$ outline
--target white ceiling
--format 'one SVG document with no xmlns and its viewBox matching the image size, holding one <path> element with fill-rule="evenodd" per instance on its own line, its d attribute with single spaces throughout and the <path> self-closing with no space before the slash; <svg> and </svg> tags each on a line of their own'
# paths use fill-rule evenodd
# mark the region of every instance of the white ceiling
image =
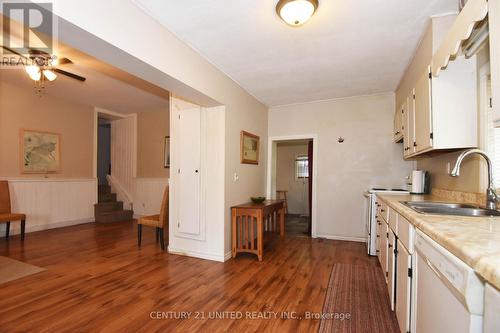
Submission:
<svg viewBox="0 0 500 333">
<path fill-rule="evenodd" d="M 113 78 L 97 71 L 92 68 L 77 64 L 78 60 L 73 57 L 70 59 L 76 63 L 58 67 L 67 71 L 86 77 L 87 81 L 83 82 L 78 81 L 59 74 L 55 81 L 46 83 L 46 94 L 78 103 L 100 108 L 124 114 L 164 109 L 168 108 L 168 99 L 163 98 L 124 82 Z M 22 68 L 16 69 L 6 69 L 0 70 L 0 78 L 8 82 L 13 83 L 35 93 L 33 82 Z"/>
<path fill-rule="evenodd" d="M 383 92 L 394 91 L 418 43 L 430 16 L 458 11 L 458 0 L 320 0 L 318 11 L 309 22 L 299 28 L 288 27 L 278 18 L 275 11 L 276 0 L 192 0 L 188 1 L 170 0 L 133 0 L 142 8 L 266 105 L 272 106 Z"/>
</svg>

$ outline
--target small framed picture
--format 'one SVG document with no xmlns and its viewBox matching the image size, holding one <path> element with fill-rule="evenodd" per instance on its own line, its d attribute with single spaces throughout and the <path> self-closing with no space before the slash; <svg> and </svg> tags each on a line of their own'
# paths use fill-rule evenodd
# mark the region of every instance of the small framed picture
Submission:
<svg viewBox="0 0 500 333">
<path fill-rule="evenodd" d="M 22 129 L 20 132 L 21 170 L 22 174 L 37 174 L 55 173 L 60 172 L 61 168 L 61 152 L 60 154 L 61 137 L 59 133 L 55 133 L 35 130 Z"/>
<path fill-rule="evenodd" d="M 164 140 L 164 168 L 170 168 L 170 136 L 166 136 Z"/>
<path fill-rule="evenodd" d="M 245 131 L 241 131 L 240 139 L 241 149 L 240 147 L 241 153 L 241 164 L 253 164 L 258 165 L 259 161 L 259 146 L 260 140 L 259 136 L 250 133 Z"/>
</svg>

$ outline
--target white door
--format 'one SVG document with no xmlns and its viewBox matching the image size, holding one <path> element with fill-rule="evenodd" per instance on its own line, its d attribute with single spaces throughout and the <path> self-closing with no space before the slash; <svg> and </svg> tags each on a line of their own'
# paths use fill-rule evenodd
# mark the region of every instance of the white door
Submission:
<svg viewBox="0 0 500 333">
<path fill-rule="evenodd" d="M 415 133 L 416 151 L 420 152 L 432 147 L 432 140 L 431 136 L 432 130 L 432 118 L 431 95 L 431 80 L 429 76 L 430 68 L 429 68 L 416 83 L 415 90 Z"/>
<path fill-rule="evenodd" d="M 177 138 L 178 142 L 177 159 L 177 188 L 177 225 L 179 232 L 188 234 L 197 235 L 200 233 L 200 215 L 201 163 L 201 108 L 198 107 L 179 111 L 177 116 L 178 128 L 178 134 Z"/>
<path fill-rule="evenodd" d="M 407 250 L 399 240 L 397 240 L 397 249 L 398 253 L 397 258 L 396 281 L 395 310 L 401 333 L 405 333 L 410 331 L 410 306 L 411 278 L 408 270 L 411 268 L 411 257 Z"/>
</svg>

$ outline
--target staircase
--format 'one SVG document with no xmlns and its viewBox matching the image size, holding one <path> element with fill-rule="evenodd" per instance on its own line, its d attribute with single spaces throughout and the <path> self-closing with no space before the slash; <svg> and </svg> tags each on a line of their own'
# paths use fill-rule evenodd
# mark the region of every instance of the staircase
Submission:
<svg viewBox="0 0 500 333">
<path fill-rule="evenodd" d="M 123 210 L 123 202 L 116 200 L 117 198 L 115 193 L 111 193 L 111 187 L 107 185 L 99 185 L 98 190 L 98 203 L 94 205 L 95 222 L 100 223 L 104 223 L 126 221 L 131 221 L 133 217 L 133 210 Z"/>
</svg>

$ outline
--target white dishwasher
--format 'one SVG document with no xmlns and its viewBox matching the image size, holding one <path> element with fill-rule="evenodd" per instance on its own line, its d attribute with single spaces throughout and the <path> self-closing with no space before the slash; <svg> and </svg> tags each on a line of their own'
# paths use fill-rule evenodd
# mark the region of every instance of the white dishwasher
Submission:
<svg viewBox="0 0 500 333">
<path fill-rule="evenodd" d="M 478 333 L 482 332 L 483 320 L 483 311 L 484 289 L 483 284 L 473 269 L 420 231 L 417 229 L 415 244 L 417 258 L 416 263 L 416 268 L 415 318 L 412 332 L 423 333 Z"/>
</svg>

